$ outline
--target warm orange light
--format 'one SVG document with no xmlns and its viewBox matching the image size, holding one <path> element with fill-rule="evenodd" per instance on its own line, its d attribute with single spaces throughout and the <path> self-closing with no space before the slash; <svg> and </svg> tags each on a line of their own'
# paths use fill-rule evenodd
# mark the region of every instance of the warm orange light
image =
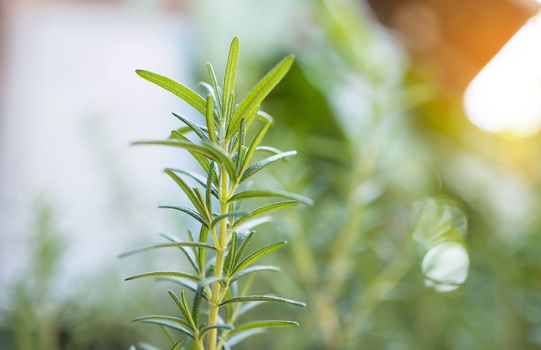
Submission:
<svg viewBox="0 0 541 350">
<path fill-rule="evenodd" d="M 541 130 L 541 12 L 525 24 L 481 71 L 473 80 L 465 91 L 464 100 L 464 106 L 469 119 L 480 128 L 489 132 L 504 132 L 522 136 L 531 135 Z"/>
</svg>

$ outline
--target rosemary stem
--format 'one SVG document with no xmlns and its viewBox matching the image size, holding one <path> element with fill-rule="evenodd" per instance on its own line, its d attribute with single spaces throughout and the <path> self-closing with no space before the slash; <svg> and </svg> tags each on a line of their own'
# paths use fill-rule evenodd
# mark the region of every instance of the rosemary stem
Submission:
<svg viewBox="0 0 541 350">
<path fill-rule="evenodd" d="M 227 227 L 228 219 L 221 220 L 219 235 L 216 250 L 216 258 L 214 274 L 216 278 L 223 278 L 223 271 L 227 241 Z M 212 294 L 210 306 L 209 321 L 209 325 L 214 325 L 218 323 L 219 307 L 222 297 L 221 288 L 219 283 L 213 283 Z M 222 168 L 220 176 L 220 214 L 222 215 L 227 213 L 228 209 L 228 195 L 229 179 L 226 169 Z M 216 350 L 218 330 L 215 328 L 209 331 L 208 346 L 208 350 Z"/>
</svg>

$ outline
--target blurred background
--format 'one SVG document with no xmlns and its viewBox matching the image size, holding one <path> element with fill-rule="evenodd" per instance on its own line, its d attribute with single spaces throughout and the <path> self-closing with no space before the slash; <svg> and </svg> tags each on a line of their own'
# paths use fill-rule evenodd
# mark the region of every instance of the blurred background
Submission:
<svg viewBox="0 0 541 350">
<path fill-rule="evenodd" d="M 299 150 L 299 156 L 258 179 L 314 198 L 316 206 L 285 211 L 275 223 L 264 226 L 258 239 L 288 238 L 289 247 L 274 257 L 286 272 L 270 281 L 259 280 L 257 287 L 307 301 L 307 310 L 260 308 L 252 312 L 284 318 L 284 313 L 303 324 L 300 329 L 272 332 L 247 340 L 238 349 L 541 349 L 541 138 L 541 5 L 532 0 L 231 0 L 0 0 L 0 349 L 127 349 L 130 344 L 145 342 L 166 348 L 158 329 L 129 323 L 135 316 L 170 309 L 163 285 L 143 282 L 129 285 L 121 281 L 126 275 L 155 267 L 186 264 L 176 255 L 146 255 L 119 261 L 117 254 L 156 240 L 158 232 L 180 232 L 194 224 L 155 208 L 160 204 L 176 204 L 184 199 L 160 171 L 165 167 L 193 167 L 187 158 L 175 151 L 128 147 L 131 140 L 164 138 L 176 124 L 171 111 L 198 118 L 183 102 L 138 78 L 133 72 L 137 67 L 161 73 L 196 88 L 198 80 L 206 80 L 205 63 L 209 60 L 222 73 L 230 40 L 236 35 L 240 37 L 239 95 L 243 95 L 279 58 L 292 51 L 298 57 L 293 69 L 262 107 L 277 120 L 266 144 Z"/>
</svg>

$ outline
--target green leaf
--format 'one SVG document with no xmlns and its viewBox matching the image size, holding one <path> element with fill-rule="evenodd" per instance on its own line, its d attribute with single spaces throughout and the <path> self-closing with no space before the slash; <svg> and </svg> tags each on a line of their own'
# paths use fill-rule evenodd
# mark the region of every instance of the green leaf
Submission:
<svg viewBox="0 0 541 350">
<path fill-rule="evenodd" d="M 214 144 L 217 141 L 216 136 L 215 121 L 214 117 L 213 104 L 213 99 L 211 94 L 207 97 L 206 110 L 206 114 L 205 112 L 208 134 L 210 139 Z"/>
<path fill-rule="evenodd" d="M 256 151 L 264 152 L 272 154 L 277 154 L 282 153 L 282 151 L 276 148 L 268 146 L 258 146 L 256 149 Z"/>
<path fill-rule="evenodd" d="M 171 277 L 159 277 L 155 280 L 157 281 L 164 282 L 169 282 L 177 284 L 191 291 L 195 292 L 197 288 L 197 284 L 192 281 L 186 280 L 181 278 Z"/>
<path fill-rule="evenodd" d="M 199 274 L 201 270 L 199 268 L 196 262 L 196 259 L 192 250 L 187 246 L 183 245 L 179 246 L 180 251 L 184 254 L 196 272 Z M 169 241 L 175 243 L 183 243 L 178 239 L 170 235 L 164 233 L 160 233 L 159 235 Z M 205 227 L 204 225 L 201 227 Z"/>
<path fill-rule="evenodd" d="M 207 189 L 207 179 L 204 177 L 198 174 L 180 169 L 172 168 L 168 168 L 165 170 L 169 170 L 178 173 L 180 173 L 189 177 L 195 181 L 200 185 Z M 214 197 L 218 199 L 218 194 L 217 190 L 215 186 L 211 185 L 211 192 Z"/>
<path fill-rule="evenodd" d="M 167 141 L 160 140 L 156 141 L 142 141 L 131 143 L 134 145 L 158 145 L 182 148 L 183 149 L 200 154 L 224 166 L 232 179 L 236 178 L 235 168 L 228 155 L 218 148 L 212 145 L 208 144 L 204 144 L 200 145 L 185 141 Z"/>
<path fill-rule="evenodd" d="M 233 270 L 230 274 L 231 277 L 234 277 L 238 273 L 249 266 L 256 261 L 287 244 L 287 242 L 283 241 L 282 242 L 278 242 L 264 247 L 256 251 L 237 264 Z"/>
<path fill-rule="evenodd" d="M 238 237 L 237 232 L 233 231 L 227 255 L 225 259 L 224 268 L 224 272 L 227 276 L 227 274 L 231 269 L 235 260 L 235 258 L 237 251 Z"/>
<path fill-rule="evenodd" d="M 260 104 L 263 100 L 285 76 L 289 70 L 294 60 L 294 56 L 290 55 L 281 61 L 268 73 L 260 80 L 238 107 L 235 111 L 230 121 L 227 134 L 229 139 L 236 130 L 242 119 L 246 119 L 248 126 L 250 123 L 258 109 Z"/>
<path fill-rule="evenodd" d="M 268 302 L 276 302 L 285 303 L 293 305 L 302 307 L 306 307 L 306 303 L 283 298 L 274 296 L 264 295 L 251 295 L 249 296 L 244 296 L 236 297 L 223 301 L 220 306 L 226 305 L 232 303 L 239 303 L 255 301 Z"/>
<path fill-rule="evenodd" d="M 239 240 L 241 243 L 232 263 L 233 266 L 236 266 L 240 258 L 241 258 L 253 237 L 255 232 L 251 230 L 244 238 Z"/>
<path fill-rule="evenodd" d="M 231 282 L 233 282 L 246 275 L 252 273 L 254 273 L 262 271 L 267 271 L 280 272 L 279 268 L 275 266 L 268 266 L 262 265 L 260 266 L 255 266 L 249 267 L 241 271 L 234 276 L 231 280 Z"/>
<path fill-rule="evenodd" d="M 181 300 L 183 307 L 185 311 L 185 316 L 192 326 L 194 330 L 197 328 L 197 324 L 195 319 L 190 312 L 190 308 L 186 298 L 185 293 L 184 291 L 181 291 Z"/>
<path fill-rule="evenodd" d="M 256 190 L 252 191 L 246 191 L 237 193 L 232 196 L 229 200 L 229 202 L 232 202 L 245 199 L 252 198 L 279 197 L 291 199 L 309 205 L 313 205 L 313 201 L 306 197 L 297 194 L 284 191 L 274 190 Z"/>
<path fill-rule="evenodd" d="M 207 69 L 212 86 L 214 90 L 215 100 L 216 100 L 218 104 L 219 110 L 221 110 L 222 103 L 220 98 L 221 92 L 220 87 L 219 87 L 215 72 L 212 65 L 209 63 L 207 63 Z"/>
<path fill-rule="evenodd" d="M 204 269 L 206 261 L 206 251 L 205 247 L 209 244 L 204 243 L 208 240 L 208 228 L 204 225 L 202 225 L 200 231 L 199 238 L 199 242 L 204 245 L 200 247 L 197 251 L 198 271 L 204 271 Z M 211 249 L 215 249 L 213 245 L 212 248 L 208 248 Z"/>
<path fill-rule="evenodd" d="M 165 173 L 172 178 L 183 191 L 202 217 L 208 220 L 208 211 L 205 204 L 201 200 L 196 194 L 186 183 L 186 182 L 175 173 L 169 169 L 165 169 Z"/>
<path fill-rule="evenodd" d="M 169 243 L 159 244 L 147 247 L 142 248 L 124 253 L 120 254 L 119 257 L 120 258 L 126 257 L 135 254 L 142 252 L 148 251 L 154 249 L 162 248 L 179 247 L 197 247 L 202 248 L 215 249 L 212 245 L 195 242 L 176 242 L 174 243 Z"/>
<path fill-rule="evenodd" d="M 170 350 L 181 350 L 181 347 L 184 341 L 184 339 L 180 340 L 171 346 Z"/>
<path fill-rule="evenodd" d="M 173 112 L 172 114 L 178 119 L 187 125 L 201 140 L 205 141 L 209 141 L 209 138 L 205 132 L 200 126 L 193 122 L 189 119 L 182 116 L 178 114 Z"/>
<path fill-rule="evenodd" d="M 264 168 L 265 167 L 279 160 L 296 155 L 298 153 L 295 151 L 287 151 L 289 152 L 284 152 L 268 157 L 257 162 L 247 167 L 245 171 L 241 175 L 240 182 L 244 181 L 248 178 Z"/>
<path fill-rule="evenodd" d="M 235 329 L 230 332 L 231 335 L 239 333 L 245 331 L 258 328 L 282 327 L 295 327 L 300 325 L 296 321 L 277 320 L 262 320 L 260 321 L 255 321 L 246 323 L 235 327 Z"/>
<path fill-rule="evenodd" d="M 233 327 L 229 325 L 223 324 L 218 324 L 214 325 L 208 325 L 201 327 L 200 332 L 200 337 L 202 337 L 209 331 L 213 329 L 224 329 L 229 330 L 233 329 Z"/>
<path fill-rule="evenodd" d="M 250 164 L 252 158 L 258 146 L 261 142 L 269 129 L 272 122 L 266 122 L 260 129 L 254 138 L 247 151 L 244 157 L 242 165 L 239 172 L 239 175 L 242 175 L 246 170 Z"/>
<path fill-rule="evenodd" d="M 206 172 L 208 172 L 210 168 L 210 164 L 209 160 L 202 155 L 196 152 L 190 151 L 188 151 L 192 156 L 200 165 L 202 169 Z M 174 131 L 171 132 L 171 137 L 178 140 L 185 142 L 191 142 L 188 138 L 174 130 Z"/>
<path fill-rule="evenodd" d="M 298 205 L 299 202 L 296 199 L 291 201 L 283 201 L 272 203 L 249 212 L 247 215 L 243 216 L 234 223 L 232 227 L 236 227 L 245 222 L 258 216 L 265 214 L 269 212 L 278 210 Z"/>
<path fill-rule="evenodd" d="M 173 329 L 177 330 L 193 338 L 194 336 L 193 332 L 188 328 L 189 324 L 185 321 L 179 318 L 170 316 L 154 315 L 145 316 L 134 319 L 133 322 L 139 322 L 146 323 L 155 324 L 167 327 Z"/>
<path fill-rule="evenodd" d="M 205 115 L 205 102 L 203 98 L 195 92 L 189 88 L 173 80 L 163 76 L 148 71 L 142 70 L 136 70 L 136 73 L 143 78 L 159 86 L 176 95 L 188 103 L 192 106 L 202 114 Z"/>
<path fill-rule="evenodd" d="M 173 291 L 169 290 L 168 293 L 173 300 L 177 306 L 181 314 L 185 317 L 186 321 L 187 327 L 193 331 L 195 331 L 193 320 L 189 310 L 189 308 L 186 301 L 185 300 L 185 295 L 183 290 L 181 293 L 181 298 L 178 297 Z"/>
<path fill-rule="evenodd" d="M 129 281 L 134 280 L 151 277 L 173 277 L 184 278 L 195 281 L 199 281 L 199 277 L 196 276 L 188 273 L 182 272 L 162 271 L 158 271 L 156 272 L 152 272 L 140 274 L 129 277 L 125 279 L 125 281 Z"/>
<path fill-rule="evenodd" d="M 230 212 L 220 215 L 216 216 L 212 221 L 211 226 L 211 228 L 216 226 L 220 221 L 225 219 L 231 217 L 246 215 L 249 213 L 243 212 Z"/>
<path fill-rule="evenodd" d="M 224 104 L 222 114 L 224 116 L 226 116 L 230 109 L 233 102 L 231 98 L 234 91 L 236 75 L 239 53 L 239 39 L 236 37 L 234 37 L 231 43 L 230 49 L 225 72 L 224 79 L 224 93 L 223 98 Z"/>
<path fill-rule="evenodd" d="M 185 207 L 165 206 L 159 206 L 159 208 L 177 210 L 187 214 L 194 218 L 202 224 L 207 226 L 210 224 L 205 221 L 205 220 L 199 213 L 195 211 L 190 208 Z"/>
</svg>

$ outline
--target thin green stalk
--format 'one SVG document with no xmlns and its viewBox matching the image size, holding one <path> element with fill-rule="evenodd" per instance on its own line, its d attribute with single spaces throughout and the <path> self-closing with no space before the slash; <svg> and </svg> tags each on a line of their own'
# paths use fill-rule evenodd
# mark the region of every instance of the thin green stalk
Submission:
<svg viewBox="0 0 541 350">
<path fill-rule="evenodd" d="M 216 250 L 217 248 L 214 277 L 219 278 L 223 278 L 223 270 L 225 258 L 225 251 L 227 243 L 227 228 L 228 220 L 226 218 L 220 222 L 220 230 Z M 213 283 L 209 317 L 209 325 L 213 325 L 218 323 L 219 307 L 221 296 L 220 283 Z M 222 215 L 228 213 L 228 197 L 229 193 L 228 188 L 229 178 L 226 170 L 222 167 L 221 171 L 220 182 L 220 214 Z M 209 332 L 208 343 L 208 350 L 216 350 L 218 329 L 213 329 Z M 223 149 L 227 149 L 227 144 L 225 144 Z"/>
</svg>

